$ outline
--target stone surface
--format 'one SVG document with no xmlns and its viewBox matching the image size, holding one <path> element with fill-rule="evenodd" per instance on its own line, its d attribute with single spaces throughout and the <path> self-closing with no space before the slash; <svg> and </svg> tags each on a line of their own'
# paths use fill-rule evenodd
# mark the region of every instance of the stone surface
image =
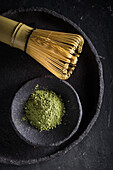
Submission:
<svg viewBox="0 0 113 170">
<path fill-rule="evenodd" d="M 83 0 L 69 1 L 64 0 L 58 1 L 33 1 L 27 0 L 21 1 L 23 0 L 17 1 L 9 0 L 8 2 L 5 0 L 0 2 L 0 11 L 3 12 L 8 10 L 12 8 L 15 9 L 19 7 L 27 7 L 36 6 L 45 7 L 49 9 L 54 10 L 60 13 L 69 18 L 80 26 L 83 30 L 89 37 L 95 46 L 98 52 L 101 56 L 101 60 L 104 66 L 105 91 L 103 103 L 100 115 L 98 120 L 90 132 L 84 140 L 66 154 L 65 156 L 63 155 L 49 161 L 35 165 L 22 167 L 8 166 L 4 165 L 0 165 L 0 170 L 25 169 L 39 169 L 43 170 L 46 169 L 50 169 L 75 170 L 75 169 L 84 170 L 113 170 L 113 163 L 112 159 L 113 153 L 113 147 L 112 143 L 113 139 L 113 126 L 111 122 L 113 121 L 113 117 L 112 113 L 113 109 L 112 101 L 113 101 L 112 97 L 113 89 L 113 66 L 112 68 L 113 63 L 112 50 L 113 42 L 112 35 L 113 37 L 112 29 L 113 15 L 112 6 L 109 0 L 105 2 L 103 1 L 92 2 L 87 0 L 81 1 Z M 6 88 L 3 94 L 7 93 Z"/>
</svg>

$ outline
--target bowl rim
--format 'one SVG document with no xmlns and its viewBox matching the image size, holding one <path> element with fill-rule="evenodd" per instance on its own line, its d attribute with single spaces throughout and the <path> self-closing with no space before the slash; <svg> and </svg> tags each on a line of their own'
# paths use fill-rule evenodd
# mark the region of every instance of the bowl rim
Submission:
<svg viewBox="0 0 113 170">
<path fill-rule="evenodd" d="M 102 103 L 103 96 L 104 92 L 104 86 L 103 71 L 102 64 L 101 62 L 98 54 L 97 51 L 91 41 L 88 37 L 82 30 L 81 28 L 72 21 L 64 16 L 52 10 L 50 10 L 46 8 L 34 7 L 30 7 L 32 8 L 28 8 L 24 9 L 25 8 L 15 9 L 16 10 L 12 9 L 8 10 L 7 12 L 1 13 L 1 15 L 6 16 L 9 14 L 14 14 L 18 12 L 43 12 L 52 15 L 52 16 L 62 20 L 66 22 L 75 28 L 83 37 L 87 42 L 89 46 L 91 51 L 92 51 L 95 56 L 95 60 L 96 60 L 98 66 L 99 76 L 99 95 L 97 103 L 97 107 L 94 116 L 85 130 L 78 138 L 78 139 L 74 141 L 63 149 L 62 150 L 48 156 L 46 156 L 42 158 L 37 159 L 23 160 L 13 159 L 12 161 L 10 158 L 0 157 L 0 162 L 5 164 L 20 165 L 37 164 L 35 163 L 44 162 L 50 160 L 56 157 L 62 155 L 60 154 L 65 154 L 71 149 L 75 146 L 80 143 L 89 132 L 95 123 L 99 115 Z"/>
</svg>

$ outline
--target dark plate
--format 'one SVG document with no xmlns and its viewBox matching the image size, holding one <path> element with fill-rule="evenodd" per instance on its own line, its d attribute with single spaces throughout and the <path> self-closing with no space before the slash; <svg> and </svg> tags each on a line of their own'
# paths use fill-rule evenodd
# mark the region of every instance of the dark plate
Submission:
<svg viewBox="0 0 113 170">
<path fill-rule="evenodd" d="M 30 144 L 37 147 L 42 146 L 56 146 L 60 145 L 66 141 L 74 135 L 78 129 L 82 116 L 82 108 L 81 103 L 79 99 L 79 97 L 75 90 L 68 82 L 57 79 L 59 78 L 51 77 L 40 77 L 31 80 L 24 84 L 15 95 L 15 96 L 12 103 L 11 110 L 11 122 L 15 130 L 20 137 L 29 144 Z M 25 104 L 29 97 L 32 92 L 35 91 L 35 88 L 37 84 L 39 85 L 38 89 L 40 90 L 44 90 L 46 89 L 50 91 L 54 91 L 56 94 L 61 95 L 62 98 L 66 109 L 66 115 L 65 113 L 62 120 L 62 124 L 53 129 L 52 129 L 48 131 L 43 131 L 41 132 L 37 129 L 30 125 L 30 123 L 22 120 L 23 115 L 25 112 L 24 110 Z"/>
<path fill-rule="evenodd" d="M 71 77 L 68 81 L 76 90 L 80 98 L 83 110 L 83 115 L 81 123 L 79 128 L 76 134 L 74 135 L 67 141 L 61 145 L 56 147 L 39 147 L 35 148 L 26 143 L 18 137 L 11 125 L 9 118 L 10 114 L 10 109 L 12 100 L 17 90 L 28 80 L 33 78 L 47 75 L 51 75 L 51 73 L 29 56 L 23 52 L 12 48 L 4 44 L 0 43 L 0 82 L 1 80 L 0 87 L 0 162 L 8 163 L 13 164 L 19 165 L 26 164 L 31 164 L 47 160 L 56 156 L 56 155 L 65 153 L 74 146 L 76 146 L 87 134 L 97 119 L 100 109 L 102 101 L 103 91 L 103 77 L 102 66 L 97 52 L 92 44 L 88 38 L 81 30 L 78 26 L 69 20 L 62 16 L 54 12 L 49 11 L 45 9 L 38 9 L 19 10 L 13 11 L 9 11 L 3 15 L 29 25 L 35 27 L 60 31 L 66 32 L 79 33 L 84 37 L 85 41 L 84 48 L 75 71 Z"/>
</svg>

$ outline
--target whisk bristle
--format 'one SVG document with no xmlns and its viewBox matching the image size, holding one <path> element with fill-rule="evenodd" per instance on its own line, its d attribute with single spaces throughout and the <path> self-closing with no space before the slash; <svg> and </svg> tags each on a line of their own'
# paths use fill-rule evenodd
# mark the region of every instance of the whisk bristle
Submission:
<svg viewBox="0 0 113 170">
<path fill-rule="evenodd" d="M 31 35 L 28 41 L 26 52 L 41 64 L 56 76 L 61 79 L 68 79 L 72 73 L 75 68 L 77 62 L 78 60 L 79 54 L 80 52 L 81 54 L 84 41 L 82 37 L 83 36 L 81 36 L 77 34 L 66 33 L 60 32 L 43 30 L 39 29 L 36 29 Z"/>
</svg>

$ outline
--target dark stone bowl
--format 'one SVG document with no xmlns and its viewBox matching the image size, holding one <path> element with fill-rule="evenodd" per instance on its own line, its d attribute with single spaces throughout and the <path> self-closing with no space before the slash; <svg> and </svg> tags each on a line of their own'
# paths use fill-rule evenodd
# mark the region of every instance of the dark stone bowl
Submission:
<svg viewBox="0 0 113 170">
<path fill-rule="evenodd" d="M 65 142 L 75 134 L 78 128 L 81 121 L 82 115 L 82 107 L 80 102 L 79 97 L 75 90 L 68 82 L 57 79 L 59 78 L 47 77 L 43 77 L 39 78 L 36 78 L 27 82 L 27 83 L 23 85 L 15 95 L 15 96 L 12 103 L 11 110 L 11 122 L 15 130 L 20 137 L 29 144 L 36 147 L 41 146 L 56 146 L 60 145 Z M 54 91 L 57 95 L 61 95 L 62 98 L 65 106 L 66 112 L 63 117 L 61 125 L 60 125 L 55 128 L 48 131 L 41 131 L 41 132 L 37 129 L 30 125 L 30 123 L 22 120 L 23 117 L 25 113 L 24 109 L 26 101 L 27 101 L 31 93 L 35 91 L 35 87 L 38 83 L 39 87 L 37 88 L 40 90 L 45 90 Z"/>
<path fill-rule="evenodd" d="M 36 8 L 36 9 L 19 10 L 11 11 L 3 14 L 3 15 L 15 20 L 20 21 L 31 26 L 40 28 L 60 31 L 76 33 L 80 34 L 84 37 L 85 41 L 82 53 L 80 57 L 76 68 L 74 72 L 68 81 L 76 90 L 79 95 L 83 110 L 83 114 L 81 123 L 78 130 L 76 134 L 72 136 L 69 140 L 62 144 L 56 147 L 36 147 L 31 146 L 19 138 L 11 125 L 9 117 L 10 117 L 10 113 L 11 103 L 16 92 L 24 83 L 33 78 L 47 75 L 51 75 L 51 73 L 29 56 L 21 51 L 17 49 L 12 48 L 7 45 L 0 43 L 0 54 L 1 58 L 0 65 L 0 77 L 1 81 L 0 86 L 0 105 L 1 103 L 0 112 L 0 162 L 19 165 L 26 164 L 31 164 L 36 163 L 40 161 L 45 161 L 49 159 L 59 155 L 65 153 L 70 149 L 78 144 L 82 141 L 96 121 L 99 114 L 102 102 L 104 84 L 103 86 L 103 75 L 102 66 L 97 52 L 93 45 L 89 39 L 81 29 L 75 24 L 65 17 L 54 12 L 43 9 Z"/>
</svg>

